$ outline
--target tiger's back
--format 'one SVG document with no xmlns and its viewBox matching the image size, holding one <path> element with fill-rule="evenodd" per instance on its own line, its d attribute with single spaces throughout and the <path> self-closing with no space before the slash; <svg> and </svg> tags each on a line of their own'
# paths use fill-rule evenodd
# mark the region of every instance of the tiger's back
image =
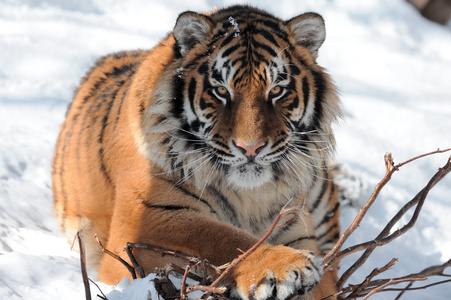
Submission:
<svg viewBox="0 0 451 300">
<path fill-rule="evenodd" d="M 129 87 L 132 76 L 143 59 L 149 53 L 145 51 L 137 51 L 135 52 L 122 52 L 100 59 L 84 78 L 75 93 L 76 95 L 66 115 L 66 119 L 61 127 L 54 155 L 52 170 L 53 189 L 56 214 L 63 232 L 68 231 L 69 237 L 74 235 L 83 221 L 80 217 L 84 215 L 86 219 L 105 220 L 97 223 L 105 225 L 95 231 L 102 236 L 106 236 L 102 232 L 108 233 L 108 224 L 113 212 L 114 205 L 113 200 L 112 179 L 105 160 L 105 151 L 109 152 L 110 147 L 115 143 L 113 132 L 121 132 L 119 121 L 123 111 L 120 99 L 124 99 Z M 87 203 L 90 207 L 85 207 Z"/>
<path fill-rule="evenodd" d="M 281 263 L 288 268 L 295 266 L 303 273 L 306 262 L 319 271 L 306 277 L 304 281 L 290 279 L 285 270 L 275 277 L 277 282 L 292 281 L 290 289 L 279 287 L 281 299 L 295 293 L 305 294 L 318 283 L 316 277 L 320 272 L 319 263 L 310 251 L 317 254 L 330 248 L 338 236 L 338 200 L 326 163 L 334 143 L 330 125 L 340 113 L 335 88 L 322 68 L 314 63 L 321 40 L 306 40 L 298 43 L 300 27 L 318 25 L 317 16 L 311 15 L 284 22 L 262 11 L 245 6 L 236 6 L 205 16 L 190 12 L 181 15 L 172 34 L 150 51 L 134 51 L 117 53 L 100 59 L 81 82 L 61 129 L 54 155 L 52 179 L 56 214 L 62 229 L 70 237 L 79 229 L 84 229 L 91 265 L 99 264 L 100 279 L 113 284 L 128 272 L 109 257 L 102 257 L 90 236 L 96 234 L 112 252 L 121 253 L 126 242 L 148 243 L 206 258 L 217 264 L 228 262 L 239 254 L 237 248 L 245 250 L 261 237 L 284 205 L 297 208 L 298 220 L 277 230 L 254 260 L 236 270 L 235 279 L 239 286 L 251 276 L 266 278 L 266 267 L 259 271 L 255 264 L 268 254 L 286 253 L 287 262 Z M 148 272 L 170 261 L 138 250 L 137 256 Z M 311 295 L 328 295 L 336 276 L 335 272 L 327 272 L 320 287 L 313 290 Z M 266 299 L 268 287 L 263 284 L 251 296 L 257 299 Z M 244 286 L 235 290 L 240 298 L 251 297 Z M 270 244 L 286 246 L 274 250 Z"/>
</svg>

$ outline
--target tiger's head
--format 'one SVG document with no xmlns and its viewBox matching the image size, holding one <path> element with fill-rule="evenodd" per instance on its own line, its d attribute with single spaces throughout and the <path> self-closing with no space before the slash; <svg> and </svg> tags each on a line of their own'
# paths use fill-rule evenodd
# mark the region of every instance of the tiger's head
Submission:
<svg viewBox="0 0 451 300">
<path fill-rule="evenodd" d="M 235 6 L 206 15 L 190 12 L 182 13 L 178 18 L 173 32 L 174 44 L 174 59 L 157 85 L 152 95 L 153 102 L 146 125 L 147 132 L 160 134 L 158 139 L 149 144 L 149 157 L 166 172 L 179 175 L 182 181 L 193 180 L 199 187 L 216 182 L 225 182 L 233 189 L 255 189 L 271 183 L 282 183 L 304 189 L 309 188 L 318 172 L 329 158 L 335 144 L 331 124 L 340 114 L 339 102 L 335 86 L 322 67 L 316 64 L 318 50 L 325 38 L 325 29 L 322 17 L 314 13 L 302 14 L 288 21 L 281 20 L 263 11 L 247 6 Z"/>
</svg>

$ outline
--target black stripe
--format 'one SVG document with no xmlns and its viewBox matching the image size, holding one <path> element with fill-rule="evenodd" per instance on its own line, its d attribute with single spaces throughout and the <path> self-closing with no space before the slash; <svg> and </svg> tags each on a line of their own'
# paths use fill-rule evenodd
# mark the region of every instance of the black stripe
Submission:
<svg viewBox="0 0 451 300">
<path fill-rule="evenodd" d="M 203 62 L 199 68 L 198 67 L 198 72 L 203 75 L 207 75 L 208 73 L 208 64 L 209 63 L 205 62 L 204 63 Z M 197 63 L 196 61 L 192 63 Z"/>
<path fill-rule="evenodd" d="M 206 56 L 207 57 L 209 56 L 205 53 L 195 55 L 191 60 L 185 62 L 184 69 L 187 70 L 191 70 L 192 67 L 194 66 L 194 67 L 198 66 L 201 62 L 201 60 L 205 60 Z M 208 66 L 208 62 L 204 62 L 198 70 L 202 75 L 203 73 L 200 68 L 205 64 L 207 66 Z"/>
<path fill-rule="evenodd" d="M 301 71 L 299 67 L 294 64 L 294 63 L 290 61 L 290 65 L 289 66 L 291 73 L 295 76 L 297 76 L 301 74 Z"/>
<path fill-rule="evenodd" d="M 223 52 L 222 57 L 223 58 L 228 57 L 228 56 L 242 46 L 240 44 L 236 44 L 230 47 L 226 50 Z"/>
<path fill-rule="evenodd" d="M 275 46 L 275 47 L 280 48 L 280 47 L 275 38 L 274 39 L 274 35 L 269 32 L 265 30 L 259 30 L 254 33 L 259 34 L 269 42 Z"/>
<path fill-rule="evenodd" d="M 314 236 L 305 236 L 284 244 L 284 246 L 286 246 L 290 247 L 290 245 L 292 245 L 298 242 L 300 242 L 304 240 L 312 240 L 317 238 Z"/>
<path fill-rule="evenodd" d="M 233 80 L 235 84 L 237 84 L 241 82 L 245 76 L 248 76 L 248 72 L 246 72 L 246 70 L 241 71 L 243 72 L 237 72 L 233 75 L 232 80 Z M 243 61 L 243 63 L 245 66 L 246 64 Z M 242 60 L 244 61 L 244 59 Z"/>
<path fill-rule="evenodd" d="M 107 127 L 108 123 L 109 116 L 111 112 L 111 109 L 114 103 L 116 95 L 116 93 L 112 93 L 114 94 L 111 94 L 112 100 L 108 102 L 108 105 L 105 111 L 105 114 L 103 118 L 102 119 L 101 129 L 98 140 L 99 143 L 102 144 L 106 127 Z"/>
<path fill-rule="evenodd" d="M 177 137 L 178 137 L 191 141 L 190 146 L 197 146 L 201 147 L 205 146 L 205 141 L 204 141 L 197 135 L 191 132 L 195 129 L 195 126 L 200 126 L 200 124 L 199 120 L 195 120 L 192 124 L 186 123 L 183 124 L 179 127 L 182 129 L 177 130 Z M 170 138 L 176 139 L 176 137 L 172 137 Z"/>
<path fill-rule="evenodd" d="M 114 129 L 116 129 L 117 124 L 121 115 L 122 109 L 123 104 L 125 99 L 128 94 L 128 91 L 133 81 L 131 79 L 127 84 L 127 85 L 120 100 L 118 107 L 116 119 L 115 120 Z"/>
<path fill-rule="evenodd" d="M 190 82 L 189 84 L 188 91 L 188 97 L 190 102 L 190 106 L 193 113 L 196 115 L 194 104 L 196 91 L 196 87 L 197 83 L 194 77 L 193 77 Z"/>
<path fill-rule="evenodd" d="M 199 122 L 201 121 L 197 119 L 195 120 L 191 123 L 190 124 L 190 132 L 199 132 L 199 129 L 202 124 L 206 124 L 201 122 Z M 187 144 L 187 149 L 188 147 L 189 146 L 190 146 L 188 142 Z"/>
<path fill-rule="evenodd" d="M 332 210 L 328 211 L 324 216 L 320 223 L 316 226 L 314 227 L 317 228 L 318 228 L 323 225 L 330 221 L 333 217 L 337 211 L 339 207 L 339 203 L 337 202 Z"/>
<path fill-rule="evenodd" d="M 201 110 L 206 110 L 208 108 L 214 108 L 213 104 L 209 103 L 207 103 L 203 97 L 201 97 L 199 102 L 199 106 Z M 209 95 L 215 99 L 217 98 L 211 93 L 208 93 Z"/>
<path fill-rule="evenodd" d="M 219 149 L 215 148 L 214 151 L 215 156 L 217 156 L 222 157 L 220 156 L 229 157 L 234 157 L 234 155 L 227 153 Z"/>
<path fill-rule="evenodd" d="M 323 118 L 323 104 L 325 100 L 326 85 L 326 81 L 324 78 L 322 73 L 311 70 L 312 74 L 314 78 L 315 86 L 315 91 L 316 97 L 314 105 L 314 114 L 312 119 L 312 123 L 309 129 L 311 130 L 315 129 L 319 129 Z"/>
<path fill-rule="evenodd" d="M 130 72 L 134 73 L 134 70 L 136 63 L 130 63 L 132 64 L 124 65 L 123 65 L 120 67 L 119 68 L 115 66 L 112 71 L 113 72 L 107 72 L 104 74 L 108 77 L 117 77 L 123 74 L 124 73 Z"/>
<path fill-rule="evenodd" d="M 212 66 L 212 72 L 211 77 L 219 82 L 223 82 L 222 72 L 221 74 L 221 72 L 217 70 L 216 65 L 217 67 L 217 62 L 215 61 Z"/>
<path fill-rule="evenodd" d="M 145 103 L 143 102 L 141 102 L 139 106 L 139 113 L 141 116 L 142 117 L 145 111 Z"/>
<path fill-rule="evenodd" d="M 279 146 L 279 144 L 283 143 L 285 142 L 287 138 L 286 137 L 282 137 L 282 138 L 276 141 L 271 147 L 271 149 L 273 149 Z"/>
<path fill-rule="evenodd" d="M 148 208 L 151 209 L 157 209 L 174 211 L 185 210 L 191 210 L 195 211 L 196 210 L 192 208 L 187 206 L 169 205 L 154 205 L 146 201 L 141 202 Z"/>
<path fill-rule="evenodd" d="M 256 64 L 259 62 L 265 62 L 267 61 L 265 55 L 256 50 L 255 49 L 252 53 L 253 60 L 249 60 L 250 66 L 251 67 L 255 67 L 257 70 L 259 65 Z M 250 64 L 253 62 L 254 62 L 254 65 Z"/>
<path fill-rule="evenodd" d="M 340 233 L 338 231 L 333 237 L 323 242 L 319 245 L 319 248 L 321 248 L 321 246 L 328 244 L 335 244 L 340 237 Z"/>
<path fill-rule="evenodd" d="M 114 67 L 112 72 L 104 72 L 105 77 L 103 77 L 95 83 L 93 88 L 91 88 L 89 95 L 84 98 L 82 103 L 79 108 L 80 114 L 85 104 L 87 104 L 89 100 L 91 103 L 89 107 L 85 113 L 83 113 L 84 116 L 82 124 L 84 125 L 81 129 L 79 133 L 79 140 L 81 140 L 82 135 L 85 130 L 89 130 L 89 134 L 87 138 L 87 144 L 90 144 L 92 132 L 91 127 L 95 124 L 97 120 L 97 116 L 92 117 L 92 113 L 100 110 L 103 104 L 106 103 L 106 99 L 110 98 L 114 99 L 119 90 L 124 84 L 126 80 L 121 80 L 117 79 L 114 83 L 107 82 L 106 77 L 115 77 L 116 78 L 120 75 L 124 74 L 128 77 L 130 72 L 134 72 L 136 63 L 132 63 L 127 65 L 124 65 L 120 68 Z M 91 122 L 88 121 L 91 116 Z"/>
<path fill-rule="evenodd" d="M 197 195 L 198 194 L 193 193 L 190 191 L 181 186 L 177 185 L 177 183 L 173 181 L 162 177 L 158 177 L 158 179 L 166 182 L 171 184 L 173 187 L 178 189 L 187 195 L 199 201 L 208 207 L 211 213 L 217 215 L 219 215 L 217 213 L 206 200 Z"/>
<path fill-rule="evenodd" d="M 98 152 L 100 165 L 100 168 L 105 177 L 105 178 L 109 183 L 113 183 L 112 182 L 111 178 L 106 168 L 104 155 L 104 151 L 103 147 L 101 147 Z"/>
<path fill-rule="evenodd" d="M 224 48 L 230 44 L 235 38 L 234 34 L 230 34 L 230 32 L 227 37 L 222 41 L 220 47 L 223 48 Z"/>
<path fill-rule="evenodd" d="M 320 272 L 320 270 L 318 268 L 309 257 L 303 254 L 300 254 L 310 263 L 305 267 L 310 270 L 311 270 L 312 266 L 319 274 Z M 311 253 L 309 254 L 313 255 L 315 254 Z"/>
<path fill-rule="evenodd" d="M 213 142 L 223 148 L 228 150 L 230 148 L 227 145 L 217 140 L 218 139 L 222 139 L 222 136 L 218 135 L 220 134 L 215 134 L 213 137 L 212 143 Z"/>
<path fill-rule="evenodd" d="M 179 76 L 175 75 L 173 78 L 174 86 L 173 84 L 174 92 L 174 96 L 172 101 L 171 112 L 172 116 L 176 118 L 181 119 L 182 114 L 184 110 L 183 105 L 183 92 L 185 85 L 185 81 L 181 78 Z"/>
<path fill-rule="evenodd" d="M 252 39 L 251 42 L 255 48 L 260 49 L 261 49 L 267 52 L 273 57 L 277 57 L 277 53 L 269 46 L 268 45 L 257 42 L 255 39 Z"/>
<path fill-rule="evenodd" d="M 101 169 L 106 179 L 111 183 L 112 181 L 108 171 L 107 170 L 105 163 L 104 150 L 103 143 L 105 131 L 108 124 L 109 114 L 110 116 L 112 106 L 113 106 L 116 96 L 116 92 L 111 95 L 112 100 L 110 101 L 109 102 L 105 112 L 105 114 L 102 120 L 101 129 L 100 134 L 99 132 L 98 142 L 100 146 L 98 153 L 100 161 L 101 167 Z"/>
<path fill-rule="evenodd" d="M 101 78 L 97 80 L 90 90 L 90 94 L 83 99 L 84 100 L 83 102 L 85 103 L 96 94 L 97 91 L 106 83 L 107 79 L 108 78 L 102 77 Z"/>
<path fill-rule="evenodd" d="M 118 52 L 111 55 L 116 59 L 118 59 L 128 56 L 128 52 L 126 51 L 122 51 Z"/>
<path fill-rule="evenodd" d="M 317 237 L 317 239 L 318 241 L 325 237 L 333 231 L 333 230 L 338 228 L 338 224 L 336 222 L 335 224 L 329 227 L 327 231 Z"/>
<path fill-rule="evenodd" d="M 259 20 L 256 22 L 260 23 L 261 22 L 265 26 L 271 29 L 272 31 L 277 32 L 282 32 L 281 27 L 280 29 L 280 25 L 277 21 L 269 20 Z M 273 16 L 272 18 L 274 18 Z"/>
<path fill-rule="evenodd" d="M 229 202 L 228 198 L 223 195 L 220 191 L 210 184 L 207 188 L 207 189 L 214 198 L 219 205 L 222 206 L 223 210 L 229 218 L 232 225 L 240 227 L 240 224 L 237 218 L 237 213 L 233 205 Z"/>
<path fill-rule="evenodd" d="M 309 101 L 310 88 L 307 79 L 307 77 L 303 77 L 302 82 L 302 88 L 303 96 L 304 108 L 301 119 L 302 121 L 302 119 L 306 113 L 308 107 Z"/>
<path fill-rule="evenodd" d="M 291 102 L 286 108 L 288 111 L 292 111 L 296 108 L 299 107 L 299 99 L 296 95 Z"/>
<path fill-rule="evenodd" d="M 323 183 L 319 196 L 317 198 L 309 211 L 311 212 L 309 213 L 313 213 L 319 205 L 325 193 L 328 186 L 328 181 L 326 180 L 324 180 Z"/>
</svg>

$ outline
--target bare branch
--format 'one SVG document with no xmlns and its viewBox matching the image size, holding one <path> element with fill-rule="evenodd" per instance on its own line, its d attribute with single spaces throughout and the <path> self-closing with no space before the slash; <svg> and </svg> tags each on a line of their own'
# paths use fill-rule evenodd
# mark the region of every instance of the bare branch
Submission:
<svg viewBox="0 0 451 300">
<path fill-rule="evenodd" d="M 224 293 L 227 289 L 227 287 L 222 287 L 224 286 L 219 287 L 215 287 L 200 285 L 194 285 L 186 287 L 186 292 L 187 294 L 191 292 L 198 291 L 205 291 L 214 294 L 220 294 Z"/>
<path fill-rule="evenodd" d="M 414 282 L 410 282 L 405 288 L 387 288 L 382 291 L 382 292 L 397 291 L 401 291 L 402 293 L 395 298 L 395 300 L 400 299 L 400 298 L 404 292 L 408 291 L 412 291 L 426 289 L 433 286 L 440 285 L 446 283 L 451 283 L 451 279 L 447 279 L 449 280 L 444 280 L 433 283 L 427 285 L 416 287 L 410 287 L 412 286 Z"/>
<path fill-rule="evenodd" d="M 187 276 L 190 271 L 194 266 L 190 263 L 186 266 L 182 281 L 181 285 L 180 294 L 180 298 L 181 300 L 185 300 L 186 298 L 186 293 L 187 295 L 186 288 L 186 282 Z"/>
<path fill-rule="evenodd" d="M 80 231 L 78 231 L 76 235 L 79 243 L 80 256 L 81 268 L 82 276 L 84 285 L 85 293 L 86 300 L 90 300 L 92 299 L 91 294 L 89 281 L 87 273 L 86 264 L 86 257 L 84 244 L 82 236 Z"/>
<path fill-rule="evenodd" d="M 446 165 L 438 170 L 438 171 L 431 179 L 426 186 L 415 197 L 415 198 L 405 205 L 390 221 L 374 241 L 369 242 L 366 250 L 358 260 L 347 270 L 344 273 L 337 283 L 337 288 L 341 289 L 350 276 L 363 264 L 372 253 L 376 247 L 388 243 L 406 232 L 413 227 L 418 217 L 429 191 L 442 179 L 451 171 L 451 156 Z M 408 210 L 408 209 L 416 204 L 417 206 L 414 213 L 409 222 L 404 226 L 391 234 L 389 233 L 393 227 Z M 351 253 L 352 249 L 350 250 L 344 250 L 343 253 Z M 335 257 L 343 256 L 339 253 L 334 253 Z"/>
<path fill-rule="evenodd" d="M 272 225 L 267 232 L 257 243 L 244 253 L 239 256 L 231 262 L 228 266 L 222 273 L 209 287 L 215 287 L 219 285 L 227 276 L 231 272 L 233 268 L 246 258 L 257 249 L 260 245 L 264 243 L 266 239 L 270 236 L 273 231 L 277 226 L 281 218 L 287 215 L 293 214 L 293 209 L 286 209 L 286 205 L 278 215 Z M 287 221 L 292 223 L 292 220 Z M 207 291 L 206 295 L 210 294 Z"/>
<path fill-rule="evenodd" d="M 358 227 L 364 217 L 369 209 L 377 198 L 379 194 L 382 189 L 391 178 L 392 174 L 398 169 L 394 168 L 393 161 L 391 153 L 387 153 L 384 157 L 386 168 L 386 173 L 384 177 L 377 185 L 372 194 L 366 203 L 360 209 L 354 220 L 347 230 L 342 234 L 340 238 L 337 242 L 335 246 L 331 249 L 329 253 L 325 255 L 323 259 L 325 267 L 326 268 L 332 265 L 335 260 L 336 262 L 339 251 L 345 242 L 349 237 Z"/>
<path fill-rule="evenodd" d="M 88 279 L 91 283 L 95 285 L 102 295 L 103 296 L 101 296 L 97 294 L 97 297 L 102 299 L 104 300 L 108 300 L 108 299 L 100 288 L 96 282 L 89 278 Z"/>
<path fill-rule="evenodd" d="M 94 235 L 94 238 L 98 244 L 101 249 L 102 252 L 108 255 L 117 260 L 127 268 L 131 274 L 133 279 L 134 279 L 138 278 L 136 276 L 135 269 L 129 264 L 119 256 L 117 255 L 105 248 L 104 247 L 101 242 L 97 237 L 98 236 Z"/>
<path fill-rule="evenodd" d="M 398 260 L 394 258 L 387 264 L 383 267 L 374 269 L 365 279 L 357 288 L 356 290 L 352 292 L 349 296 L 350 298 L 355 297 L 355 296 L 360 294 L 363 289 L 370 283 L 371 279 L 380 274 L 384 272 L 393 266 L 394 266 L 397 261 Z"/>
<path fill-rule="evenodd" d="M 390 279 L 385 283 L 379 286 L 378 286 L 367 293 L 365 297 L 362 298 L 362 300 L 368 299 L 370 296 L 374 294 L 382 291 L 385 287 L 403 282 L 409 281 L 413 281 L 426 280 L 426 278 L 407 278 L 405 279 Z M 355 299 L 353 298 L 348 298 L 351 299 Z"/>
<path fill-rule="evenodd" d="M 134 268 L 138 273 L 139 278 L 143 278 L 145 277 L 145 273 L 143 269 L 138 263 L 133 253 L 132 249 L 133 248 L 128 245 L 129 244 L 128 242 L 124 248 Z"/>
<path fill-rule="evenodd" d="M 162 255 L 162 256 L 167 255 L 169 255 L 183 259 L 187 261 L 202 261 L 202 265 L 203 264 L 209 268 L 213 269 L 217 274 L 220 274 L 221 272 L 219 268 L 213 265 L 207 261 L 207 260 L 192 256 L 185 254 L 181 252 L 171 250 L 155 246 L 146 244 L 131 243 L 127 243 L 126 245 L 126 249 L 129 248 L 129 249 L 136 248 L 144 249 L 158 253 Z"/>
<path fill-rule="evenodd" d="M 451 147 L 447 149 L 443 150 L 438 149 L 434 151 L 421 155 L 415 157 L 399 164 L 398 163 L 395 167 L 391 153 L 387 153 L 384 157 L 385 164 L 386 168 L 386 173 L 384 177 L 376 186 L 372 194 L 364 206 L 361 207 L 353 222 L 349 227 L 341 236 L 334 247 L 324 256 L 323 260 L 326 268 L 332 265 L 334 261 L 337 261 L 340 253 L 339 251 L 345 242 L 349 237 L 358 227 L 364 217 L 369 209 L 373 204 L 382 189 L 391 178 L 392 174 L 396 171 L 401 167 L 420 158 L 434 154 L 447 152 L 451 151 Z M 368 245 L 363 245 L 353 250 L 349 254 L 360 250 L 368 248 Z"/>
<path fill-rule="evenodd" d="M 451 151 L 451 148 L 450 148 L 442 150 L 438 149 L 435 151 L 434 151 L 417 156 L 402 163 L 397 164 L 395 167 L 395 168 L 399 168 L 404 165 L 409 163 L 420 158 L 422 158 L 426 156 L 429 156 L 435 154 L 442 153 L 446 152 Z"/>
</svg>

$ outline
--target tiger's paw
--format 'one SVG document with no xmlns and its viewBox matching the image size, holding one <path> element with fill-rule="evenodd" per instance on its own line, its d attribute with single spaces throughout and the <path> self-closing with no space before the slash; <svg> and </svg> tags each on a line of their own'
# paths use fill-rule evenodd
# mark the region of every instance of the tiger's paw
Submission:
<svg viewBox="0 0 451 300">
<path fill-rule="evenodd" d="M 235 268 L 234 275 L 236 285 L 232 293 L 232 298 L 240 298 L 246 300 L 259 300 L 274 299 L 283 300 L 296 295 L 301 295 L 306 293 L 315 287 L 319 282 L 323 273 L 322 259 L 309 250 L 298 250 L 283 246 L 262 245 L 253 253 L 243 261 Z"/>
</svg>

